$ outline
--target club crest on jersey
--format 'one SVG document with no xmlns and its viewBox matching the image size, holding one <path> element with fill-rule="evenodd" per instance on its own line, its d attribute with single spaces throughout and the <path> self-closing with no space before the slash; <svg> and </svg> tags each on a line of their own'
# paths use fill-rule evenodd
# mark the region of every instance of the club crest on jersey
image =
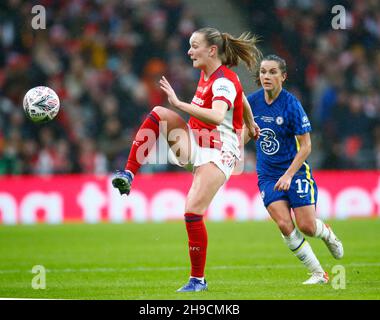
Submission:
<svg viewBox="0 0 380 320">
<path fill-rule="evenodd" d="M 284 121 L 283 117 L 279 116 L 276 118 L 276 124 L 278 125 L 282 125 Z"/>
</svg>

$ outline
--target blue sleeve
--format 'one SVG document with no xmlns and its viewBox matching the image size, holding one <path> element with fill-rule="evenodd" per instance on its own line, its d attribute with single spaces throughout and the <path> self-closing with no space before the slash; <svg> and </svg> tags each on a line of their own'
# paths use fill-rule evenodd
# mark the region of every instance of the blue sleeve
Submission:
<svg viewBox="0 0 380 320">
<path fill-rule="evenodd" d="M 295 135 L 302 135 L 308 132 L 312 132 L 311 124 L 300 102 L 295 98 L 293 98 L 289 104 L 288 108 L 290 115 L 290 126 Z"/>
</svg>

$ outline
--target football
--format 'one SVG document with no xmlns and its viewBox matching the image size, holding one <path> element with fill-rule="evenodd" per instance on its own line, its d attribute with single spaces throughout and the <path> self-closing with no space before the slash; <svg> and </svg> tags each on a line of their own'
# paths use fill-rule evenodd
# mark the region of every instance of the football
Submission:
<svg viewBox="0 0 380 320">
<path fill-rule="evenodd" d="M 58 96 L 55 91 L 48 87 L 44 86 L 38 86 L 29 90 L 25 95 L 23 101 L 23 106 L 26 116 L 32 121 L 38 123 L 42 123 L 50 121 L 56 117 L 59 111 L 60 107 L 60 101 Z"/>
</svg>

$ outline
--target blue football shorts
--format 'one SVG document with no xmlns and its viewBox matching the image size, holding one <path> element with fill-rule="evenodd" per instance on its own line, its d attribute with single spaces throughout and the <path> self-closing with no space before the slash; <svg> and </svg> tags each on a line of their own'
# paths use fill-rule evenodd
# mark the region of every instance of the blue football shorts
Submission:
<svg viewBox="0 0 380 320">
<path fill-rule="evenodd" d="M 265 206 L 266 207 L 273 202 L 281 200 L 285 200 L 289 203 L 291 208 L 295 208 L 314 204 L 316 206 L 318 195 L 318 189 L 314 179 L 312 176 L 304 174 L 300 175 L 293 176 L 290 187 L 288 191 L 282 191 L 274 190 L 274 187 L 278 180 L 278 179 L 267 178 L 263 179 L 259 179 L 258 185 L 260 192 L 262 198 Z"/>
</svg>

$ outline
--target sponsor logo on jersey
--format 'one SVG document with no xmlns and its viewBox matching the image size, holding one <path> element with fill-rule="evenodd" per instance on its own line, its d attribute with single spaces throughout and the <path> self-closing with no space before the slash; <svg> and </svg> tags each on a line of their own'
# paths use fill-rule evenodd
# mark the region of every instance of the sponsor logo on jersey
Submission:
<svg viewBox="0 0 380 320">
<path fill-rule="evenodd" d="M 223 92 L 223 91 L 228 94 L 230 94 L 230 90 L 229 90 L 228 86 L 224 85 L 221 85 L 216 88 L 216 92 Z"/>
<path fill-rule="evenodd" d="M 208 90 L 208 86 L 202 87 L 203 86 L 198 86 L 197 88 L 197 92 L 201 92 L 199 93 L 203 94 Z"/>
<path fill-rule="evenodd" d="M 202 106 L 204 105 L 204 100 L 196 96 L 194 96 L 192 100 L 192 104 L 193 103 L 197 105 Z"/>
<path fill-rule="evenodd" d="M 269 128 L 265 128 L 261 130 L 260 135 L 260 146 L 262 151 L 267 155 L 272 155 L 278 152 L 280 145 L 279 141 L 276 139 L 276 135 L 274 131 Z"/>
</svg>

